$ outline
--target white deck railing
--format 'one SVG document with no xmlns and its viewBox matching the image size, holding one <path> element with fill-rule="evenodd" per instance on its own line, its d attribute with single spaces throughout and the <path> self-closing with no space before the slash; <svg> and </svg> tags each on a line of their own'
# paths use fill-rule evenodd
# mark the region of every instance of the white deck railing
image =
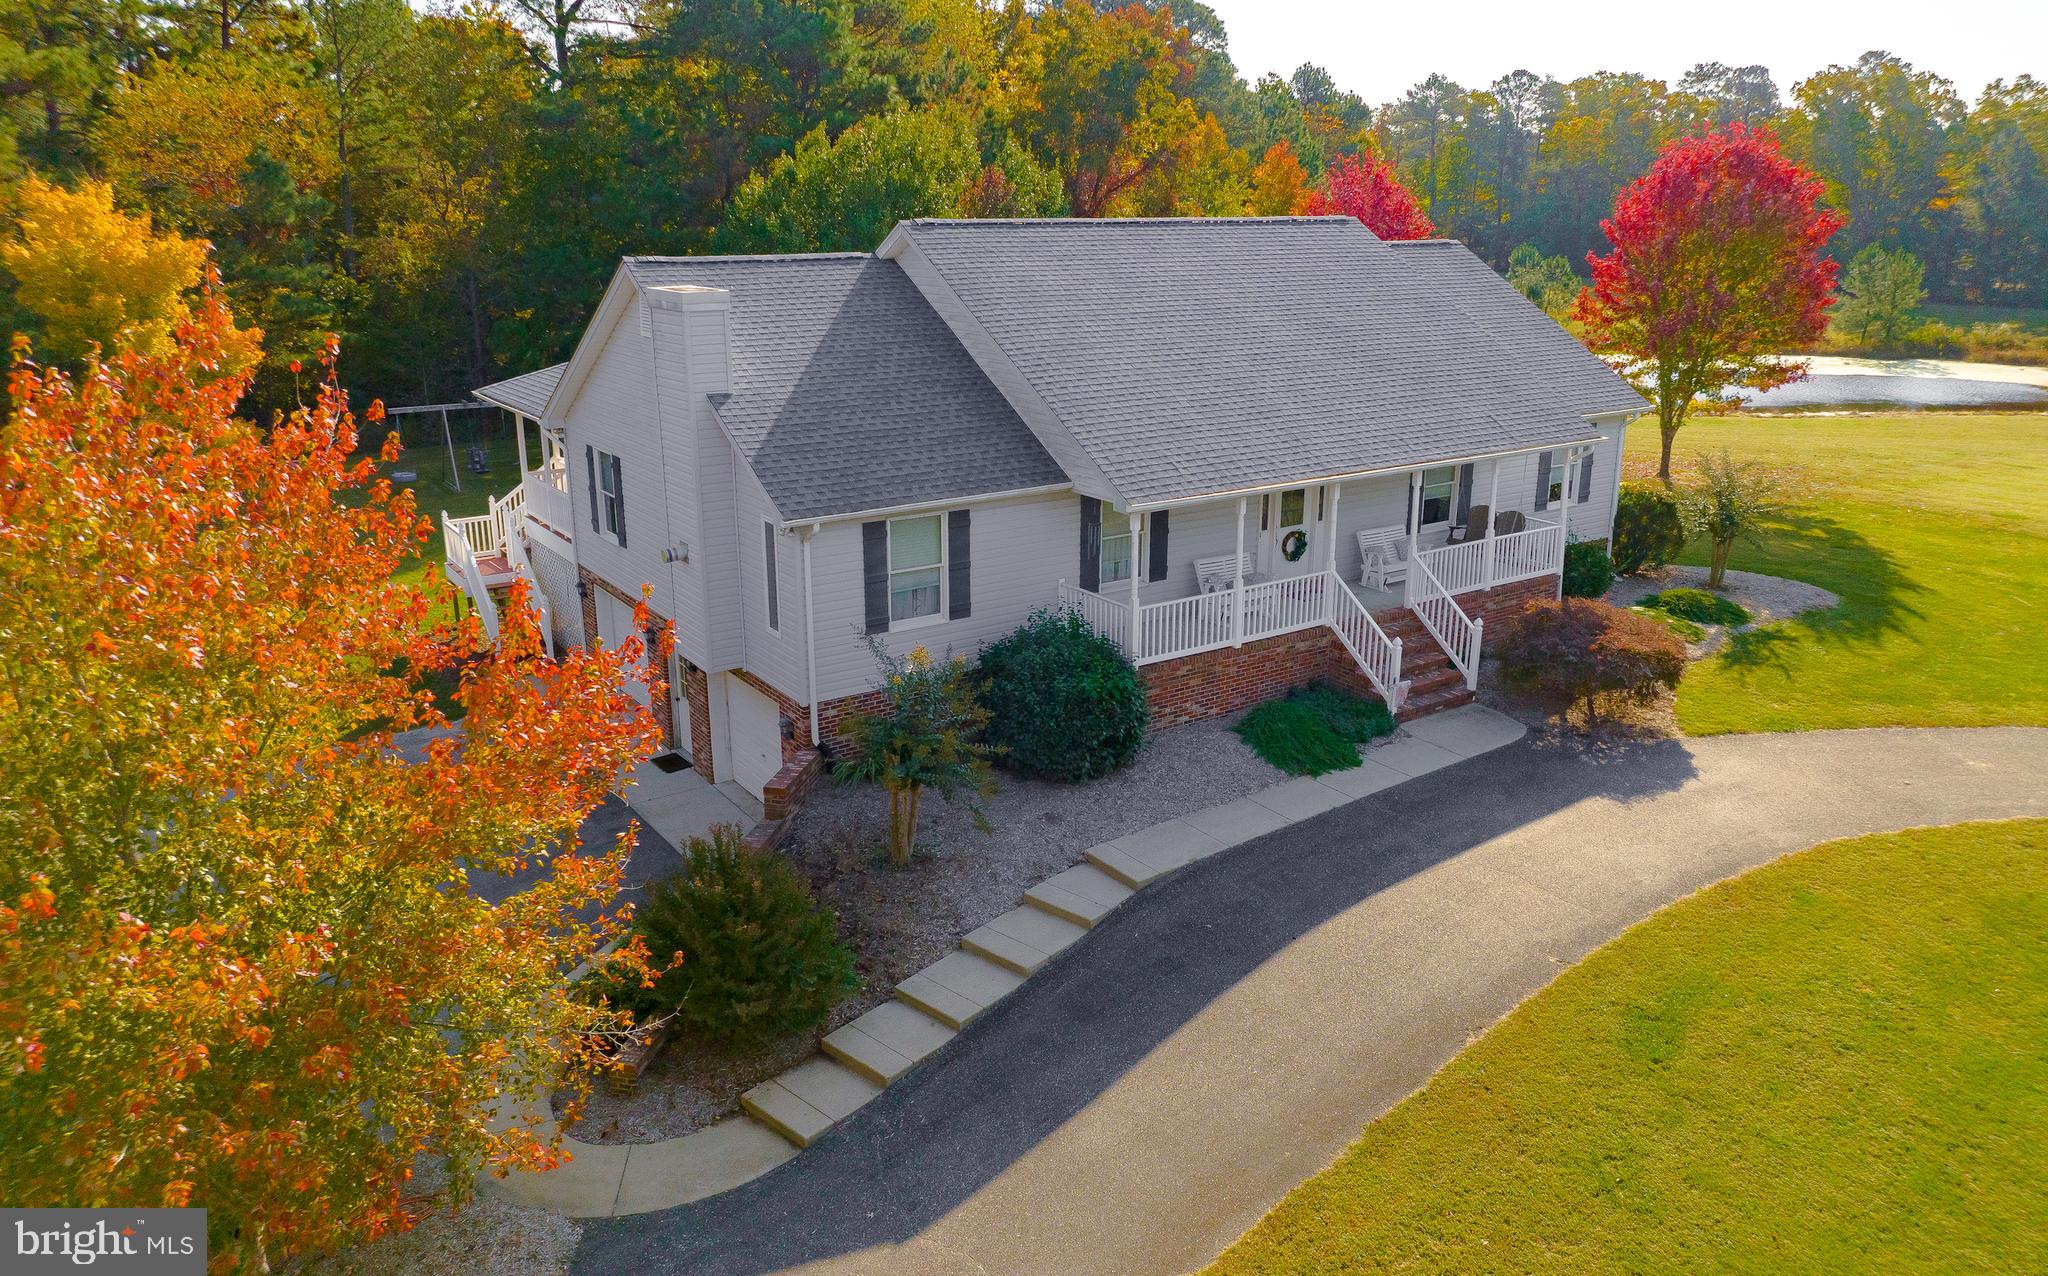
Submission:
<svg viewBox="0 0 2048 1276">
<path fill-rule="evenodd" d="M 1400 684 L 1401 648 L 1382 631 L 1365 608 L 1335 573 L 1324 571 L 1246 585 L 1242 592 L 1242 616 L 1238 615 L 1239 593 L 1230 589 L 1140 606 L 1134 645 L 1128 603 L 1060 581 L 1058 602 L 1079 612 L 1097 632 L 1113 640 L 1140 666 L 1324 625 L 1332 627 L 1388 704 L 1398 709 L 1406 689 Z"/>
<path fill-rule="evenodd" d="M 1454 595 L 1561 572 L 1565 539 L 1563 526 L 1536 515 L 1529 515 L 1530 526 L 1523 531 L 1504 535 L 1496 535 L 1419 552 L 1417 558 L 1427 564 L 1445 591 Z"/>
<path fill-rule="evenodd" d="M 1484 620 L 1473 618 L 1464 611 L 1431 568 L 1425 557 L 1418 556 L 1407 582 L 1408 604 L 1463 675 L 1468 690 L 1476 690 Z"/>
<path fill-rule="evenodd" d="M 573 539 L 573 517 L 570 497 L 566 484 L 566 471 L 558 466 L 534 471 L 524 476 L 521 487 L 525 512 L 562 535 Z"/>
</svg>

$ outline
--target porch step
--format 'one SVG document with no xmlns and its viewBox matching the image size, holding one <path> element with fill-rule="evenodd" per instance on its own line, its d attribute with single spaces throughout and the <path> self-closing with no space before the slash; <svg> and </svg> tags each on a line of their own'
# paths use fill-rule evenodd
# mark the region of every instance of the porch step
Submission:
<svg viewBox="0 0 2048 1276">
<path fill-rule="evenodd" d="M 1463 687 L 1465 676 L 1454 667 L 1445 662 L 1426 671 L 1408 676 L 1410 703 L 1416 699 L 1450 687 Z"/>
<path fill-rule="evenodd" d="M 1473 693 L 1464 686 L 1460 678 L 1451 686 L 1420 694 L 1412 692 L 1407 702 L 1396 716 L 1398 722 L 1406 723 L 1439 712 L 1471 703 L 1476 699 Z"/>
</svg>

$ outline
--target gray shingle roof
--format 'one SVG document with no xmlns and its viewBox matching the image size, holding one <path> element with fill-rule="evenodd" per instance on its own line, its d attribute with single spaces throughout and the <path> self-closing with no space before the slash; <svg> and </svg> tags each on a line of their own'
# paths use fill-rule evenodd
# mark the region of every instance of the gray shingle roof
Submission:
<svg viewBox="0 0 2048 1276">
<path fill-rule="evenodd" d="M 1639 410 L 1643 401 L 1614 373 L 1458 243 L 1383 243 L 1352 218 L 919 221 L 907 224 L 910 238 L 1129 504 L 1148 504 L 1237 489 L 1564 442 L 1585 437 L 1587 414 Z"/>
<path fill-rule="evenodd" d="M 542 412 L 567 366 L 565 362 L 481 387 L 472 393 L 475 398 L 504 407 L 536 420 L 542 416 Z"/>
<path fill-rule="evenodd" d="M 717 414 L 782 515 L 792 521 L 1061 484 L 1068 479 L 897 265 L 863 253 L 747 258 L 628 258 L 625 265 L 640 286 L 696 285 L 730 290 L 731 394 L 717 403 Z"/>
</svg>

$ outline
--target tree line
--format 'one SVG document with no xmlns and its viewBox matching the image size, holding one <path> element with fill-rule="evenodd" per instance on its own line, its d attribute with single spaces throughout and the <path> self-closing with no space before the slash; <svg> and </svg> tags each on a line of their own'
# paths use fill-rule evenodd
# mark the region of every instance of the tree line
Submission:
<svg viewBox="0 0 2048 1276">
<path fill-rule="evenodd" d="M 1196 0 L 1003 0 L 472 0 L 422 14 L 401 0 L 23 0 L 0 14 L 0 164 L 17 226 L 40 217 L 42 239 L 5 255 L 15 326 L 39 335 L 51 325 L 49 297 L 125 254 L 185 260 L 148 236 L 210 241 L 237 317 L 265 333 L 251 398 L 261 407 L 291 402 L 297 373 L 339 332 L 348 384 L 397 403 L 450 399 L 487 380 L 564 358 L 620 254 L 871 249 L 899 216 L 1274 214 L 1350 206 L 1338 190 L 1364 168 L 1391 171 L 1429 222 L 1507 272 L 1518 248 L 1531 290 L 1570 293 L 1616 196 L 1673 140 L 1731 122 L 1771 126 L 1849 220 L 1830 250 L 1845 260 L 1870 244 L 1915 255 L 1934 299 L 2017 306 L 2048 301 L 2048 84 L 2023 76 L 1964 99 L 1946 79 L 1879 52 L 1780 89 L 1762 67 L 1697 66 L 1676 83 L 1608 71 L 1565 82 L 1520 69 L 1480 87 L 1432 75 L 1392 102 L 1373 106 L 1314 65 L 1248 82 L 1232 61 L 1222 22 Z M 131 246 L 63 242 L 84 221 Z M 114 207 L 57 204 L 104 181 Z"/>
</svg>

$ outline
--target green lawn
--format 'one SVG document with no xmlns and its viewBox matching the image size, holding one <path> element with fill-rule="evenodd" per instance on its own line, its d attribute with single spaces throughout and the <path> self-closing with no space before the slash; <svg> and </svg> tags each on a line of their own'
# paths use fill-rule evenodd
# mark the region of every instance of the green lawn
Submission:
<svg viewBox="0 0 2048 1276">
<path fill-rule="evenodd" d="M 1722 449 L 1766 463 L 1788 477 L 1790 511 L 1764 548 L 1738 545 L 1731 566 L 1810 581 L 1843 596 L 1841 607 L 1740 635 L 1723 653 L 1690 668 L 1677 696 L 1681 729 L 1695 734 L 1895 725 L 2048 724 L 2048 494 L 2048 414 L 1918 414 L 1867 417 L 1716 417 L 1695 420 L 1679 433 L 1675 464 L 1682 481 L 1693 454 Z M 1630 431 L 1631 472 L 1654 468 L 1655 425 L 1640 423 Z M 1685 561 L 1705 562 L 1697 545 Z"/>
<path fill-rule="evenodd" d="M 1457 1057 L 1426 1087 L 1373 1125 L 1334 1165 L 1298 1188 L 1215 1264 L 1213 1272 L 1496 1271 L 2048 1271 L 2048 820 L 1924 830 L 1831 843 L 1705 890 L 1652 917 L 1573 967 Z"/>
<path fill-rule="evenodd" d="M 2014 323 L 2031 332 L 2048 335 L 2048 308 L 2023 308 L 2001 307 L 1962 303 L 1953 304 L 1927 303 L 1920 307 L 1921 313 L 1949 324 L 1965 327 L 1978 323 L 1996 324 L 2003 323 Z"/>
</svg>

